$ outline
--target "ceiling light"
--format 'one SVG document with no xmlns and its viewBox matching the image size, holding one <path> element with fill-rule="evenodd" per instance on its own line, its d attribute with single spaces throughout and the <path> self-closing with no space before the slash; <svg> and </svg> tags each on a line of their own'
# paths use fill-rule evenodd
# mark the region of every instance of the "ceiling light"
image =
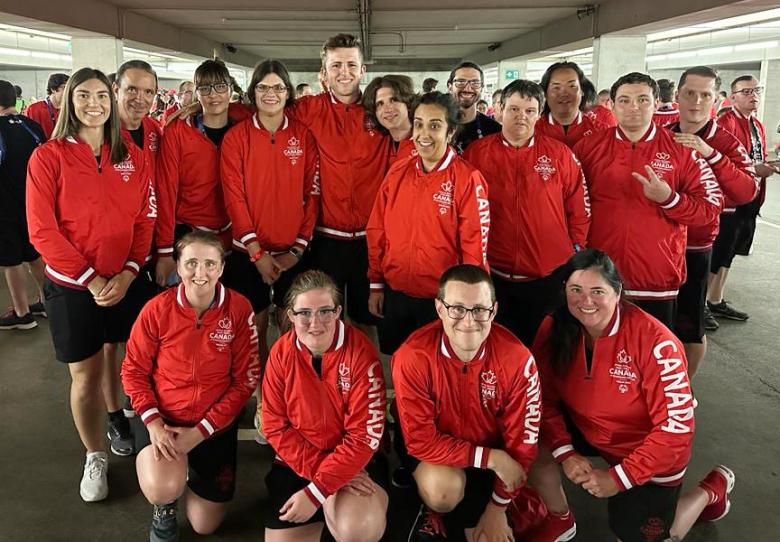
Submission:
<svg viewBox="0 0 780 542">
<path fill-rule="evenodd" d="M 32 56 L 30 51 L 8 48 L 4 47 L 0 47 L 0 54 L 14 56 L 21 56 L 28 57 Z"/>
<path fill-rule="evenodd" d="M 778 41 L 767 41 L 765 42 L 753 42 L 736 45 L 734 47 L 734 51 L 745 51 L 777 47 L 779 43 Z"/>
</svg>

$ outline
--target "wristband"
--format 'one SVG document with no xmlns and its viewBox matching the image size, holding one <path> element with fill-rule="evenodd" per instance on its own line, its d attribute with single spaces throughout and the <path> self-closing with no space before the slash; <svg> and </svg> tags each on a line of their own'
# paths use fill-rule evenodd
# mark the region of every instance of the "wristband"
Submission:
<svg viewBox="0 0 780 542">
<path fill-rule="evenodd" d="M 293 255 L 299 260 L 301 259 L 303 255 L 303 251 L 299 248 L 295 246 L 293 246 L 293 247 L 289 249 L 289 253 Z"/>
</svg>

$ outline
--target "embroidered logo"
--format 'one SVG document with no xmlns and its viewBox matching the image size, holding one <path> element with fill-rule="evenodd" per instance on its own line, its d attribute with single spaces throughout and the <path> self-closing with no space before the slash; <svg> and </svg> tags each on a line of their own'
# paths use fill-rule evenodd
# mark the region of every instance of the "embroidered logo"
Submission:
<svg viewBox="0 0 780 542">
<path fill-rule="evenodd" d="M 235 336 L 231 319 L 228 317 L 218 320 L 217 329 L 209 334 L 209 338 L 214 344 L 218 351 L 223 352 L 230 346 Z"/>
<path fill-rule="evenodd" d="M 481 372 L 480 377 L 481 382 L 480 385 L 481 395 L 483 406 L 486 407 L 489 400 L 496 398 L 497 382 L 497 375 L 491 370 Z"/>
<path fill-rule="evenodd" d="M 552 175 L 557 172 L 556 168 L 551 164 L 552 160 L 546 155 L 541 155 L 537 160 L 534 170 L 541 176 L 544 181 L 549 181 Z"/>
<path fill-rule="evenodd" d="M 444 215 L 448 212 L 452 205 L 452 194 L 454 186 L 452 181 L 449 180 L 441 184 L 440 190 L 433 195 L 433 201 L 438 206 L 440 215 Z"/>
<path fill-rule="evenodd" d="M 627 353 L 625 349 L 621 349 L 617 355 L 615 364 L 609 370 L 609 374 L 618 386 L 618 391 L 622 394 L 627 393 L 631 384 L 632 384 L 638 379 L 637 375 L 632 366 L 633 358 Z"/>
<path fill-rule="evenodd" d="M 123 182 L 128 182 L 131 176 L 136 170 L 134 165 L 132 161 L 129 156 L 123 160 L 123 161 L 113 165 L 113 168 L 119 173 L 122 178 Z"/>
<path fill-rule="evenodd" d="M 303 154 L 303 151 L 300 147 L 300 142 L 297 138 L 293 136 L 288 141 L 288 146 L 283 152 L 285 156 L 289 159 L 292 165 L 296 164 Z"/>
<path fill-rule="evenodd" d="M 674 170 L 674 165 L 669 161 L 670 157 L 670 154 L 665 152 L 659 152 L 655 154 L 655 159 L 652 160 L 650 164 L 651 167 L 659 178 L 663 178 L 664 174 L 668 171 L 670 172 Z"/>
<path fill-rule="evenodd" d="M 148 139 L 148 147 L 151 152 L 156 153 L 159 149 L 159 136 L 156 131 L 152 130 L 149 134 Z"/>
<path fill-rule="evenodd" d="M 338 371 L 338 380 L 337 384 L 339 389 L 342 393 L 348 393 L 351 388 L 351 380 L 350 367 L 343 362 L 339 364 Z"/>
</svg>

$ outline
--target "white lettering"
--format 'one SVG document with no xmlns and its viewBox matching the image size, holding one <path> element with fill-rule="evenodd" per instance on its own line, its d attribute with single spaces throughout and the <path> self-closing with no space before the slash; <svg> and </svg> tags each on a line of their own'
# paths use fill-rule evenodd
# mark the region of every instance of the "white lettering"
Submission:
<svg viewBox="0 0 780 542">
<path fill-rule="evenodd" d="M 534 444 L 538 443 L 539 435 L 539 426 L 541 418 L 541 388 L 538 374 L 533 356 L 529 356 L 529 358 L 524 369 L 524 374 L 528 380 L 528 384 L 526 402 L 526 408 L 524 426 L 524 438 L 523 442 L 526 444 Z"/>
<path fill-rule="evenodd" d="M 385 414 L 385 393 L 382 366 L 380 361 L 377 360 L 369 366 L 367 373 L 369 378 L 369 388 L 368 397 L 369 401 L 368 410 L 368 419 L 366 425 L 367 440 L 369 445 L 372 450 L 378 450 L 384 430 Z"/>
<path fill-rule="evenodd" d="M 680 434 L 691 433 L 690 423 L 694 415 L 690 385 L 685 365 L 680 357 L 671 357 L 678 353 L 677 345 L 671 340 L 665 340 L 654 347 L 653 354 L 658 364 L 661 368 L 661 382 L 666 382 L 664 389 L 664 394 L 667 400 L 667 418 L 661 428 L 665 432 Z M 668 357 L 664 351 L 671 348 L 671 353 Z M 679 391 L 688 390 L 687 394 Z"/>
</svg>

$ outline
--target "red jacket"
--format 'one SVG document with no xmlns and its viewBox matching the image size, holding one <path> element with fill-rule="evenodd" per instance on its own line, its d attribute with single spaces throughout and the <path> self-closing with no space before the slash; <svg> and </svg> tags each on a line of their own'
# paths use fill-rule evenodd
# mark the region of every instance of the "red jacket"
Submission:
<svg viewBox="0 0 780 542">
<path fill-rule="evenodd" d="M 488 184 L 492 223 L 488 248 L 488 261 L 492 272 L 505 279 L 522 281 L 545 277 L 568 260 L 573 253 L 575 245 L 585 247 L 590 220 L 590 206 L 584 177 L 579 163 L 569 148 L 555 139 L 544 136 L 533 136 L 525 147 L 516 148 L 507 142 L 502 134 L 493 134 L 473 143 L 464 152 L 464 157 L 483 173 Z"/>
<path fill-rule="evenodd" d="M 567 412 L 588 443 L 594 446 L 611 466 L 610 473 L 621 490 L 648 483 L 673 486 L 680 484 L 690 459 L 694 432 L 694 414 L 693 397 L 687 372 L 687 362 L 682 344 L 666 327 L 634 305 L 625 302 L 617 308 L 607 328 L 609 333 L 595 340 L 591 368 L 588 372 L 583 339 L 580 335 L 572 361 L 564 376 L 559 376 L 552 368 L 551 342 L 557 340 L 552 335 L 552 316 L 543 321 L 534 342 L 533 351 L 538 361 L 543 390 L 542 443 L 550 449 L 559 463 L 576 453 L 564 421 L 563 410 Z"/>
<path fill-rule="evenodd" d="M 339 320 L 333 345 L 322 355 L 321 378 L 313 368 L 311 352 L 297 340 L 294 330 L 285 334 L 273 345 L 267 362 L 263 379 L 263 431 L 278 457 L 300 476 L 310 481 L 304 490 L 315 506 L 320 506 L 326 498 L 339 490 L 364 468 L 379 447 L 385 424 L 386 392 L 382 366 L 377 351 L 369 340 L 357 329 Z"/>
<path fill-rule="evenodd" d="M 583 138 L 607 129 L 607 127 L 591 117 L 579 112 L 573 123 L 564 130 L 564 127 L 554 119 L 550 111 L 545 115 L 540 116 L 535 125 L 535 134 L 551 137 L 565 144 L 570 148 L 573 148 L 575 144 Z"/>
<path fill-rule="evenodd" d="M 679 110 L 677 109 L 659 109 L 653 114 L 652 121 L 656 126 L 661 127 L 668 127 L 673 124 L 678 123 L 680 119 Z"/>
<path fill-rule="evenodd" d="M 110 146 L 104 143 L 99 166 L 90 146 L 73 137 L 49 141 L 35 150 L 28 164 L 27 191 L 27 218 L 31 241 L 46 263 L 46 274 L 53 281 L 70 288 L 83 289 L 97 276 L 109 278 L 126 269 L 137 275 L 149 252 L 156 211 L 150 189 L 150 174 L 141 151 L 127 140 L 128 156 L 118 164 L 110 163 Z"/>
<path fill-rule="evenodd" d="M 254 116 L 235 127 L 226 135 L 221 146 L 220 173 L 227 211 L 232 223 L 233 247 L 245 252 L 247 244 L 257 240 L 264 251 L 275 252 L 288 251 L 294 244 L 305 250 L 311 238 L 317 215 L 319 199 L 318 158 L 316 144 L 310 132 L 299 122 L 285 117 L 283 124 L 274 134 L 269 133 Z"/>
<path fill-rule="evenodd" d="M 362 103 L 344 104 L 328 93 L 299 98 L 289 113 L 308 127 L 315 137 L 320 155 L 321 208 L 317 230 L 321 234 L 341 239 L 352 239 L 363 236 L 381 182 L 388 169 L 391 152 L 391 138 L 373 127 L 366 116 Z"/>
<path fill-rule="evenodd" d="M 490 214 L 486 184 L 480 172 L 462 159 L 450 148 L 436 167 L 429 173 L 424 173 L 420 158 L 400 160 L 393 164 L 381 186 L 366 230 L 369 255 L 368 275 L 371 289 L 382 291 L 386 282 L 390 288 L 418 298 L 435 298 L 438 290 L 439 277 L 447 268 L 460 263 L 469 263 L 487 268 L 486 253 L 490 221 Z"/>
<path fill-rule="evenodd" d="M 733 108 L 718 118 L 718 124 L 723 128 L 732 133 L 747 151 L 749 156 L 754 164 L 766 161 L 767 157 L 767 149 L 765 129 L 763 125 L 754 114 L 747 117 L 735 109 L 737 108 Z M 759 178 L 760 186 L 760 193 L 758 197 L 759 207 L 764 203 L 766 195 L 766 179 Z M 751 133 L 751 124 L 757 133 L 761 145 L 754 145 Z"/>
<path fill-rule="evenodd" d="M 392 374 L 401 426 L 409 454 L 422 461 L 464 469 L 468 467 L 486 469 L 491 448 L 503 449 L 527 471 L 537 455 L 541 403 L 539 379 L 534 359 L 526 347 L 506 329 L 495 323 L 477 355 L 472 361 L 465 363 L 456 357 L 443 330 L 441 322 L 437 320 L 419 329 L 397 350 L 392 359 Z M 508 492 L 500 479 L 496 477 L 492 499 L 498 506 L 505 506 L 521 491 Z"/>
<path fill-rule="evenodd" d="M 226 428 L 233 422 L 256 387 L 260 374 L 258 351 L 258 337 L 251 305 L 246 298 L 218 283 L 214 304 L 199 317 L 186 298 L 183 285 L 169 289 L 155 297 L 145 305 L 133 326 L 122 366 L 122 383 L 133 407 L 146 425 L 159 418 L 188 427 L 196 426 L 206 438 Z"/>
<path fill-rule="evenodd" d="M 672 133 L 652 124 L 639 142 L 631 143 L 619 127 L 607 130 L 581 141 L 574 149 L 582 164 L 588 186 L 592 210 L 592 219 L 588 245 L 606 252 L 614 261 L 624 280 L 626 295 L 636 299 L 674 299 L 685 278 L 685 252 L 687 227 L 711 224 L 717 219 L 722 203 L 722 195 L 711 169 L 695 152 L 676 143 Z M 656 204 L 645 197 L 642 184 L 632 176 L 632 171 L 648 176 L 644 168 L 649 165 L 671 188 L 672 194 L 667 202 Z"/>
<path fill-rule="evenodd" d="M 157 252 L 162 255 L 173 254 L 174 229 L 177 224 L 186 224 L 197 228 L 220 233 L 228 231 L 230 224 L 224 202 L 219 168 L 220 150 L 199 128 L 200 116 L 192 116 L 184 120 L 177 119 L 166 128 L 157 168 L 157 193 L 159 215 L 155 229 Z"/>
<path fill-rule="evenodd" d="M 390 164 L 394 163 L 394 162 L 408 158 L 416 158 L 418 155 L 415 144 L 411 138 L 401 140 L 397 145 L 395 142 L 391 142 L 391 147 Z"/>
<path fill-rule="evenodd" d="M 609 109 L 601 105 L 594 105 L 589 111 L 585 113 L 585 115 L 609 128 L 617 126 L 617 121 L 612 110 Z"/>
<path fill-rule="evenodd" d="M 24 115 L 37 122 L 41 125 L 47 140 L 50 138 L 59 116 L 60 110 L 55 108 L 48 97 L 43 100 L 30 104 L 24 111 Z"/>
<path fill-rule="evenodd" d="M 164 126 L 167 121 L 168 117 L 172 115 L 178 111 L 182 107 L 178 102 L 174 102 L 174 103 L 166 108 L 163 113 L 161 119 L 161 124 Z"/>
</svg>

